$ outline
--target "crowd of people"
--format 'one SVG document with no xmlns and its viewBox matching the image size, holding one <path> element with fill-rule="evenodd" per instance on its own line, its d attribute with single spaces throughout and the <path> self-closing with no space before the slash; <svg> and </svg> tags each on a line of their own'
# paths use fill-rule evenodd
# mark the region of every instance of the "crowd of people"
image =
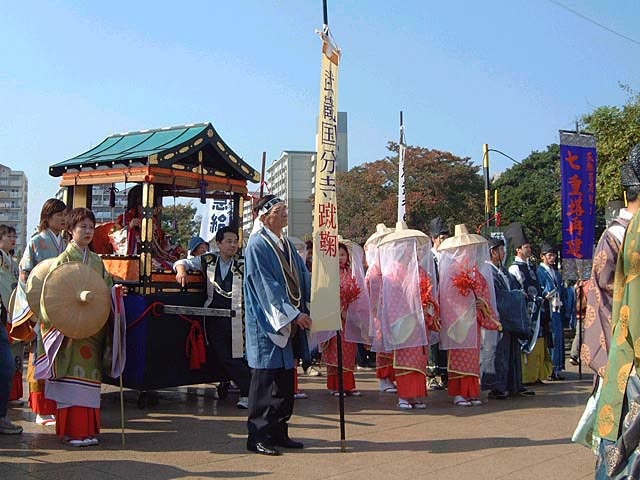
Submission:
<svg viewBox="0 0 640 480">
<path fill-rule="evenodd" d="M 264 455 L 280 455 L 279 448 L 303 448 L 302 443 L 289 438 L 288 428 L 295 397 L 299 396 L 297 367 L 309 368 L 312 350 L 318 348 L 321 364 L 326 367 L 327 391 L 333 396 L 359 397 L 356 374 L 357 356 L 373 351 L 380 392 L 396 395 L 398 408 L 405 411 L 426 409 L 428 391 L 446 389 L 455 408 L 482 406 L 481 390 L 488 390 L 490 399 L 502 400 L 514 396 L 535 396 L 526 386 L 564 379 L 565 355 L 563 332 L 575 312 L 574 290 L 566 286 L 556 264 L 556 249 L 542 243 L 537 269 L 522 225 L 512 224 L 501 236 L 488 238 L 468 232 L 464 224 L 456 225 L 453 236 L 443 218 L 433 218 L 428 235 L 399 222 L 393 229 L 381 224 L 363 246 L 345 239 L 340 242 L 338 250 L 342 335 L 339 342 L 335 331 L 310 334 L 313 321 L 309 314 L 312 250 L 298 254 L 293 243 L 282 232 L 288 221 L 287 204 L 274 195 L 266 195 L 256 204 L 254 228 L 240 260 L 238 230 L 226 226 L 215 234 L 216 252 L 202 237 L 191 238 L 188 257 L 172 262 L 177 284 L 185 287 L 191 271 L 201 271 L 208 293 L 203 307 L 245 311 L 243 316 L 209 316 L 202 322 L 206 340 L 214 349 L 217 364 L 223 367 L 240 391 L 237 407 L 248 411 L 248 450 Z M 53 258 L 49 272 L 65 262 L 76 261 L 90 266 L 110 288 L 115 281 L 90 247 L 97 222 L 90 209 L 68 209 L 61 200 L 50 199 L 43 205 L 39 233 L 30 239 L 19 265 L 14 260 L 15 229 L 0 225 L 2 319 L 7 328 L 0 328 L 0 433 L 20 433 L 23 429 L 7 417 L 7 401 L 22 398 L 21 355 L 11 351 L 29 345 L 28 400 L 38 426 L 55 427 L 58 437 L 73 446 L 96 446 L 100 429 L 100 383 L 103 352 L 111 350 L 113 320 L 88 338 L 73 341 L 60 332 L 44 312 L 32 312 L 26 295 L 29 273 L 40 263 Z M 597 247 L 614 258 L 636 198 L 628 194 L 630 204 Z M 608 345 L 599 340 L 591 352 L 599 375 L 604 375 Z M 586 325 L 582 355 L 594 339 L 591 324 Z M 608 256 L 602 267 L 610 277 L 614 270 Z M 578 286 L 591 299 L 595 290 L 580 282 Z M 506 246 L 516 255 L 507 269 Z M 342 378 L 338 369 L 338 352 L 342 357 Z M 612 286 L 606 278 L 599 284 L 603 289 Z M 598 308 L 608 308 L 599 295 Z M 15 298 L 8 308 L 12 290 Z"/>
</svg>

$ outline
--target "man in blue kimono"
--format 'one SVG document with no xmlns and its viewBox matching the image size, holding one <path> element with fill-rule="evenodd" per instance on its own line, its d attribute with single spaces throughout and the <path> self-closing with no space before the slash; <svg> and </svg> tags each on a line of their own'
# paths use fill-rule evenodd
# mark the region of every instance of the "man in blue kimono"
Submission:
<svg viewBox="0 0 640 480">
<path fill-rule="evenodd" d="M 266 195 L 258 203 L 255 209 L 257 216 L 245 253 L 245 327 L 247 358 L 252 374 L 249 393 L 248 432 L 247 449 L 258 454 L 279 455 L 276 445 L 286 448 L 303 448 L 303 443 L 290 440 L 287 423 L 293 413 L 294 395 L 294 370 L 296 366 L 291 339 L 296 335 L 306 335 L 305 330 L 311 327 L 312 320 L 308 314 L 307 304 L 310 298 L 310 276 L 302 258 L 298 255 L 293 244 L 281 233 L 288 220 L 287 208 L 284 202 L 273 195 Z"/>
<path fill-rule="evenodd" d="M 522 383 L 522 374 L 521 351 L 518 338 L 511 330 L 511 323 L 509 319 L 526 311 L 526 299 L 519 282 L 503 265 L 505 254 L 505 242 L 499 238 L 492 237 L 488 239 L 490 250 L 490 264 L 492 268 L 497 308 L 503 328 L 503 332 L 485 332 L 489 335 L 497 335 L 498 339 L 494 358 L 490 365 L 481 364 L 481 377 L 482 389 L 490 389 L 489 398 L 502 399 L 517 395 L 526 396 L 534 396 L 535 392 L 525 389 Z M 521 308 L 516 308 L 519 304 Z"/>
<path fill-rule="evenodd" d="M 538 268 L 537 273 L 540 284 L 543 299 L 541 314 L 543 321 L 551 325 L 551 357 L 554 369 L 548 379 L 549 381 L 565 380 L 561 373 L 565 368 L 564 335 L 563 328 L 564 316 L 565 290 L 560 272 L 556 269 L 556 253 L 554 247 L 544 242 L 541 246 L 541 263 Z"/>
</svg>

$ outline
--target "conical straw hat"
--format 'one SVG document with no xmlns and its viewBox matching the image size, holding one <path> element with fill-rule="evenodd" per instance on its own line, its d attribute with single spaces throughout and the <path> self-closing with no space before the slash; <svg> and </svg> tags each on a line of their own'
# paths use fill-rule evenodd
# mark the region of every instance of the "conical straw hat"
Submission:
<svg viewBox="0 0 640 480">
<path fill-rule="evenodd" d="M 437 249 L 440 250 L 454 249 L 463 246 L 487 243 L 487 239 L 480 235 L 476 234 L 469 234 L 465 224 L 459 224 L 455 226 L 455 235 L 444 240 Z"/>
<path fill-rule="evenodd" d="M 385 236 L 380 240 L 379 245 L 382 245 L 390 242 L 404 240 L 413 238 L 417 240 L 418 245 L 422 245 L 428 243 L 430 240 L 429 236 L 419 230 L 409 229 L 404 221 L 398 223 L 397 221 L 395 231 Z"/>
<path fill-rule="evenodd" d="M 38 263 L 31 271 L 28 277 L 26 285 L 26 296 L 29 307 L 36 317 L 40 318 L 40 301 L 43 283 L 56 257 L 50 258 Z"/>
<path fill-rule="evenodd" d="M 111 308 L 110 291 L 104 279 L 96 272 L 88 266 L 79 262 L 70 262 L 59 265 L 46 276 L 42 291 L 42 308 L 50 322 L 64 335 L 70 338 L 77 339 L 87 338 L 97 333 L 106 324 Z"/>
<path fill-rule="evenodd" d="M 387 235 L 393 232 L 394 230 L 393 228 L 389 228 L 381 223 L 376 225 L 376 231 L 369 237 L 365 243 L 365 248 L 369 245 L 377 245 L 382 238 Z"/>
</svg>

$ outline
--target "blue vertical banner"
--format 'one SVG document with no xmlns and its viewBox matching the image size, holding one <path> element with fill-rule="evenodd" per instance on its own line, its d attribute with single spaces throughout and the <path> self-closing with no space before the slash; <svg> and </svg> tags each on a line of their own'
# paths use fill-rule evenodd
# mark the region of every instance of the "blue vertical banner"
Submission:
<svg viewBox="0 0 640 480">
<path fill-rule="evenodd" d="M 595 241 L 596 207 L 596 188 L 597 156 L 596 139 L 594 135 L 560 130 L 560 152 L 563 236 L 562 247 L 562 267 L 564 279 L 577 279 L 590 275 Z"/>
</svg>

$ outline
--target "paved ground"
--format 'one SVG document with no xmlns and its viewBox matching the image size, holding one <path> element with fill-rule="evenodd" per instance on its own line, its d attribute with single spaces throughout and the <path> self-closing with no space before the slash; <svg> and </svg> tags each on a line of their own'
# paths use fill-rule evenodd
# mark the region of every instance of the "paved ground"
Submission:
<svg viewBox="0 0 640 480">
<path fill-rule="evenodd" d="M 143 410 L 136 406 L 137 394 L 125 391 L 126 447 L 121 447 L 119 396 L 113 388 L 105 386 L 102 404 L 103 428 L 100 446 L 79 449 L 63 445 L 47 427 L 35 426 L 28 408 L 12 408 L 9 415 L 25 427 L 25 432 L 19 436 L 0 435 L 0 480 L 143 479 L 159 480 L 209 478 L 366 479 L 538 479 L 585 479 L 593 477 L 594 456 L 585 448 L 571 443 L 569 439 L 581 413 L 590 389 L 591 376 L 586 374 L 581 382 L 573 366 L 567 374 L 568 380 L 534 387 L 537 397 L 487 401 L 482 407 L 465 408 L 452 406 L 445 392 L 431 392 L 427 410 L 404 412 L 395 408 L 395 396 L 378 392 L 373 370 L 358 371 L 357 381 L 364 397 L 346 399 L 347 453 L 340 452 L 337 400 L 326 393 L 323 377 L 301 378 L 301 385 L 311 398 L 297 401 L 290 435 L 295 439 L 305 441 L 306 448 L 301 451 L 288 451 L 281 457 L 264 457 L 245 451 L 245 411 L 235 409 L 235 396 L 223 400 L 216 400 L 213 388 L 199 387 L 161 392 L 158 404 Z"/>
</svg>

